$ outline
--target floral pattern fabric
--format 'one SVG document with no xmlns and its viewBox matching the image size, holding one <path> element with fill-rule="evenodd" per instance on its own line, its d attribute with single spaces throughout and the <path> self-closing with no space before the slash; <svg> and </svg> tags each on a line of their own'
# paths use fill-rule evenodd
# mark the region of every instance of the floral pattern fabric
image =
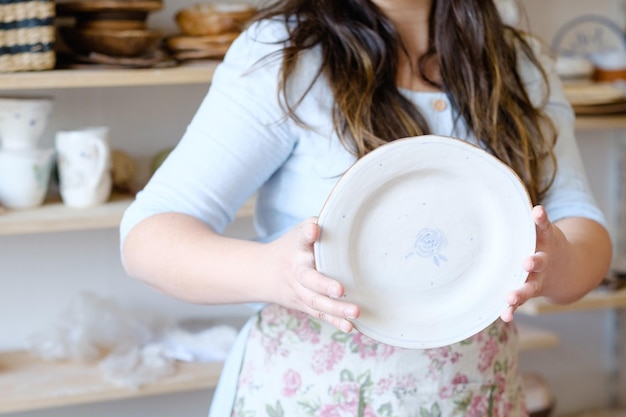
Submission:
<svg viewBox="0 0 626 417">
<path fill-rule="evenodd" d="M 323 322 L 304 314 L 275 305 L 268 305 L 255 316 L 240 373 L 232 417 L 450 417 L 455 416 L 478 417 L 527 417 L 522 389 L 517 367 L 516 331 L 514 326 L 498 320 L 481 332 L 457 344 L 433 349 L 403 349 L 380 343 L 358 332 L 346 334 Z"/>
</svg>

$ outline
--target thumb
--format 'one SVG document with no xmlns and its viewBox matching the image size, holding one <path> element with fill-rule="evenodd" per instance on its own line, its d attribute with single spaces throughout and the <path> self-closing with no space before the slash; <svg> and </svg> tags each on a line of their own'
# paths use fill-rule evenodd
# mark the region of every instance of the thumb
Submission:
<svg viewBox="0 0 626 417">
<path fill-rule="evenodd" d="M 308 219 L 301 223 L 299 230 L 297 241 L 298 248 L 304 250 L 308 250 L 320 236 L 320 229 L 317 223 L 317 217 L 313 217 Z"/>
</svg>

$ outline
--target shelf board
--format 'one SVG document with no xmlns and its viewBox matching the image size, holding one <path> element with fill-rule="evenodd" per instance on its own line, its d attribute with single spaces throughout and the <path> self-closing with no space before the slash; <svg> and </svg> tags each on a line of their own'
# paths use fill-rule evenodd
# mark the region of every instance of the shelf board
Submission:
<svg viewBox="0 0 626 417">
<path fill-rule="evenodd" d="M 626 114 L 618 114 L 614 115 L 594 116 L 576 116 L 575 123 L 575 129 L 586 130 L 619 129 L 626 128 Z"/>
<path fill-rule="evenodd" d="M 519 338 L 519 347 L 520 351 L 524 351 L 549 348 L 556 347 L 559 343 L 558 335 L 552 332 L 524 323 L 517 323 Z"/>
<path fill-rule="evenodd" d="M 617 291 L 607 291 L 599 290 L 593 291 L 578 301 L 567 305 L 557 305 L 549 302 L 542 298 L 535 298 L 528 301 L 517 310 L 520 313 L 531 315 L 539 315 L 543 314 L 582 311 L 601 309 L 626 308 L 626 289 L 622 289 Z"/>
<path fill-rule="evenodd" d="M 70 361 L 46 361 L 26 351 L 0 352 L 0 414 L 48 408 L 140 397 L 161 394 L 210 389 L 216 386 L 223 367 L 223 362 L 195 363 L 178 362 L 175 374 L 135 390 L 116 386 L 104 380 L 97 364 L 82 364 Z M 550 332 L 523 324 L 519 324 L 520 350 L 528 350 L 552 347 L 558 345 L 558 337 Z"/>
<path fill-rule="evenodd" d="M 24 351 L 0 353 L 0 413 L 7 413 L 97 402 L 123 399 L 170 393 L 212 389 L 216 386 L 223 366 L 222 362 L 194 363 L 177 362 L 177 372 L 152 384 L 146 385 L 135 390 L 116 386 L 103 380 L 101 372 L 97 365 L 87 365 L 71 362 L 58 362 L 46 361 Z"/>
<path fill-rule="evenodd" d="M 109 202 L 105 204 L 88 208 L 71 208 L 66 206 L 59 200 L 48 201 L 43 206 L 31 209 L 17 210 L 6 210 L 0 214 L 0 235 L 15 235 L 39 233 L 84 230 L 109 229 L 118 227 L 124 212 L 132 201 L 132 197 L 121 195 L 113 195 Z M 237 213 L 237 218 L 249 217 L 253 215 L 254 209 L 254 200 L 249 200 Z"/>
<path fill-rule="evenodd" d="M 208 60 L 190 65 L 183 65 L 171 68 L 135 69 L 69 69 L 7 73 L 0 74 L 0 91 L 52 89 L 139 86 L 172 85 L 185 84 L 209 84 L 216 68 L 222 60 Z M 626 114 L 616 115 L 576 116 L 576 129 L 615 129 L 626 128 Z"/>
<path fill-rule="evenodd" d="M 99 69 L 75 70 L 71 69 L 10 73 L 0 74 L 0 90 L 24 90 L 74 88 L 99 87 L 138 86 L 184 84 L 208 84 L 211 80 L 216 67 L 220 61 L 214 60 L 192 65 L 157 69 Z"/>
</svg>

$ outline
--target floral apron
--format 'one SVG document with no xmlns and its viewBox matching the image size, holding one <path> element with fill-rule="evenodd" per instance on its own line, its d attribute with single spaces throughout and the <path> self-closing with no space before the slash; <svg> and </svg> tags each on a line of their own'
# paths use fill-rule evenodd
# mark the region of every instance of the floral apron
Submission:
<svg viewBox="0 0 626 417">
<path fill-rule="evenodd" d="M 441 348 L 416 350 L 399 348 L 377 342 L 358 332 L 346 334 L 323 322 L 305 314 L 274 305 L 268 305 L 254 317 L 239 377 L 232 417 L 296 417 L 303 416 L 326 417 L 439 417 L 456 416 L 479 417 L 516 417 L 527 416 L 517 360 L 517 334 L 515 326 L 498 320 L 478 334 L 459 343 Z"/>
</svg>

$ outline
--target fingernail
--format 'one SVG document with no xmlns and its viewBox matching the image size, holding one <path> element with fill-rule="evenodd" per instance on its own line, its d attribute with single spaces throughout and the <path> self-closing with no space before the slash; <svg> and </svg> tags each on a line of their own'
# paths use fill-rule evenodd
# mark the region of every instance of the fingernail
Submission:
<svg viewBox="0 0 626 417">
<path fill-rule="evenodd" d="M 346 318 L 351 319 L 355 319 L 356 317 L 356 313 L 354 309 L 352 308 L 347 308 L 344 310 L 345 316 Z"/>
<path fill-rule="evenodd" d="M 343 322 L 341 325 L 341 330 L 346 333 L 350 333 L 352 331 L 353 327 L 351 323 L 347 322 Z"/>
<path fill-rule="evenodd" d="M 331 297 L 336 298 L 338 298 L 340 293 L 338 288 L 334 286 L 331 286 L 329 289 L 329 293 Z"/>
</svg>

